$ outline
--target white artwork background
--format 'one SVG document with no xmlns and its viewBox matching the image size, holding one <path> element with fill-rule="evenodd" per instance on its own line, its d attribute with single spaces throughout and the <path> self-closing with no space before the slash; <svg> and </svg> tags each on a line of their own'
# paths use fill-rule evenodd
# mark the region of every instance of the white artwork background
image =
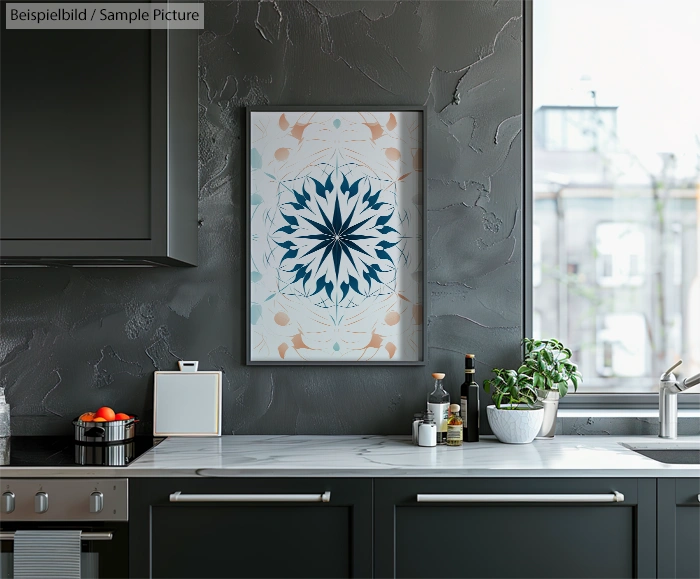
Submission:
<svg viewBox="0 0 700 579">
<path fill-rule="evenodd" d="M 387 112 L 253 112 L 251 118 L 251 213 L 250 236 L 251 303 L 250 356 L 252 361 L 287 362 L 291 361 L 344 362 L 381 361 L 417 361 L 421 359 L 423 334 L 422 290 L 423 156 L 422 114 L 418 111 Z"/>
</svg>

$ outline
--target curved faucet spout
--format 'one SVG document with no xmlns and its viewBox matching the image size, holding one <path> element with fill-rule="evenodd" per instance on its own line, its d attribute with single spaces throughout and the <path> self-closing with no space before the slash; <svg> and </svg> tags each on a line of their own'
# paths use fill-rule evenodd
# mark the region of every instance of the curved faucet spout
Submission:
<svg viewBox="0 0 700 579">
<path fill-rule="evenodd" d="M 700 384 L 700 373 L 690 378 L 686 378 L 683 382 L 682 386 L 682 390 L 684 390 Z"/>
</svg>

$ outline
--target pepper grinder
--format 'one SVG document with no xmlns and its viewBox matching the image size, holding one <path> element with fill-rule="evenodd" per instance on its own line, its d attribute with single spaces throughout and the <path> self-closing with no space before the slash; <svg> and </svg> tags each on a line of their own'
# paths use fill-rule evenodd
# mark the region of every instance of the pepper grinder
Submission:
<svg viewBox="0 0 700 579">
<path fill-rule="evenodd" d="M 435 447 L 437 444 L 437 426 L 434 419 L 434 414 L 431 412 L 425 412 L 424 419 L 419 428 L 418 445 L 424 447 Z"/>
</svg>

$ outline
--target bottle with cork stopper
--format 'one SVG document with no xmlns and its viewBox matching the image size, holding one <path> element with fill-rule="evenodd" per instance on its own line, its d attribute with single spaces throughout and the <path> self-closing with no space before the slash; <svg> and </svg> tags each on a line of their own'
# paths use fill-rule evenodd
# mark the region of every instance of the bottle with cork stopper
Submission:
<svg viewBox="0 0 700 579">
<path fill-rule="evenodd" d="M 445 377 L 445 373 L 433 373 L 432 376 L 435 381 L 434 390 L 428 395 L 428 411 L 433 413 L 436 425 L 437 435 L 437 444 L 443 444 L 446 442 L 447 434 L 447 423 L 449 416 L 450 398 L 449 394 L 444 390 L 443 381 Z"/>
</svg>

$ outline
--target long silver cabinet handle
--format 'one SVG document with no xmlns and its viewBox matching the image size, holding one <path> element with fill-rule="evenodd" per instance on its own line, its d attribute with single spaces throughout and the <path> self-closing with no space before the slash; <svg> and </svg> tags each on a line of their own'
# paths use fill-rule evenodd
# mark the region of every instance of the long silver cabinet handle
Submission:
<svg viewBox="0 0 700 579">
<path fill-rule="evenodd" d="M 184 494 L 179 491 L 169 495 L 170 502 L 321 502 L 326 503 L 330 502 L 331 494 L 329 490 L 321 494 Z"/>
<path fill-rule="evenodd" d="M 508 502 L 531 503 L 563 502 L 567 503 L 594 502 L 624 502 L 624 494 L 614 491 L 608 494 L 417 494 L 417 502 L 440 503 L 485 503 L 489 502 L 498 503 Z"/>
<path fill-rule="evenodd" d="M 112 540 L 113 536 L 113 532 L 81 532 L 81 540 L 90 541 L 107 541 Z M 0 541 L 15 541 L 15 532 L 0 532 Z"/>
</svg>

